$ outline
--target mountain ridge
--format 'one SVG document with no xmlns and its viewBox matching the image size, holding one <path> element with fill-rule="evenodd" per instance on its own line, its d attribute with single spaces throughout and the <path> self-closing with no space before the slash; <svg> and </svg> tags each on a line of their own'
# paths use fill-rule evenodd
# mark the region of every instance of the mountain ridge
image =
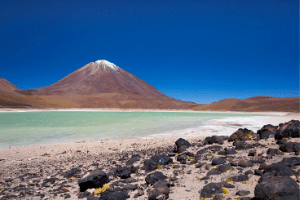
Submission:
<svg viewBox="0 0 300 200">
<path fill-rule="evenodd" d="M 198 105 L 193 108 L 193 110 L 198 111 L 235 111 L 258 112 L 272 111 L 281 112 L 299 112 L 300 101 L 300 97 L 279 97 L 259 96 L 249 97 L 251 98 L 242 99 L 230 98 L 221 100 L 210 104 Z"/>
<path fill-rule="evenodd" d="M 176 109 L 181 110 L 185 109 L 197 111 L 242 111 L 251 112 L 268 111 L 299 112 L 299 103 L 300 97 L 282 97 L 256 96 L 244 99 L 229 98 L 208 104 L 197 104 L 193 102 L 183 101 L 166 96 L 148 83 L 116 65 L 106 60 L 98 60 L 89 63 L 69 74 L 53 84 L 42 88 L 27 90 L 21 90 L 5 79 L 0 78 L 0 107 L 23 107 L 46 108 L 110 108 L 133 109 Z"/>
</svg>

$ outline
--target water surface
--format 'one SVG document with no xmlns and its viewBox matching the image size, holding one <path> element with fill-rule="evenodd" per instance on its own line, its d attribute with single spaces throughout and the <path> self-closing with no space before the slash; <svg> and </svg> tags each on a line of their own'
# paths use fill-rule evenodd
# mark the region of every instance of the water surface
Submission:
<svg viewBox="0 0 300 200">
<path fill-rule="evenodd" d="M 217 132 L 219 125 L 226 127 L 227 122 L 222 124 L 219 120 L 230 118 L 234 121 L 238 119 L 250 119 L 254 116 L 262 116 L 264 115 L 245 113 L 202 113 L 180 112 L 112 112 L 64 111 L 43 111 L 39 112 L 12 112 L 0 113 L 0 148 L 5 148 L 11 146 L 19 146 L 35 144 L 48 144 L 85 141 L 97 141 L 103 139 L 119 139 L 146 138 L 168 134 L 179 134 L 187 131 L 196 132 L 206 135 L 209 132 L 205 129 Z"/>
</svg>

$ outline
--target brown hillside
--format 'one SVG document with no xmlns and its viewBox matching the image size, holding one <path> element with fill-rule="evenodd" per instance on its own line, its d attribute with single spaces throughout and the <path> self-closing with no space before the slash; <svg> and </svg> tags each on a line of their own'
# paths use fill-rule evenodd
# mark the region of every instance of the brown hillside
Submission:
<svg viewBox="0 0 300 200">
<path fill-rule="evenodd" d="M 210 104 L 198 106 L 194 107 L 194 110 L 201 111 L 207 110 L 216 111 L 221 111 L 219 110 L 228 111 L 276 111 L 281 112 L 279 111 L 286 112 L 299 112 L 299 105 L 300 97 L 268 97 L 256 96 L 258 97 L 253 97 L 245 99 L 224 99 Z"/>
</svg>

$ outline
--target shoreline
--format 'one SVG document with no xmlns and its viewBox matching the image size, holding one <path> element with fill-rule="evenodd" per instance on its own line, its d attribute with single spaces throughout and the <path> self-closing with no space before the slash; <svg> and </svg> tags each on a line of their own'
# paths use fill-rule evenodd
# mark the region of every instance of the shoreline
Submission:
<svg viewBox="0 0 300 200">
<path fill-rule="evenodd" d="M 196 111 L 192 110 L 166 109 L 128 109 L 108 108 L 72 108 L 68 109 L 58 108 L 29 108 L 31 109 L 25 108 L 0 108 L 0 113 L 11 112 L 46 112 L 53 111 L 74 112 L 78 112 L 82 111 L 83 112 L 180 112 L 201 113 L 230 113 L 251 114 L 264 114 L 277 115 L 281 116 L 289 114 L 297 114 L 296 112 L 292 112 L 262 111 L 232 111 Z"/>
</svg>

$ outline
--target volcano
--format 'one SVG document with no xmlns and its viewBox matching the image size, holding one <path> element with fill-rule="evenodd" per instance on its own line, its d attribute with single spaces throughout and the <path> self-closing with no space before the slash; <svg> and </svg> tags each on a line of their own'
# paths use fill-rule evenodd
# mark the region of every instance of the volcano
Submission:
<svg viewBox="0 0 300 200">
<path fill-rule="evenodd" d="M 123 69 L 112 63 L 108 61 L 104 60 L 98 60 L 98 61 L 89 63 L 83 67 L 75 71 L 67 76 L 56 83 L 47 87 L 37 90 L 35 94 L 44 95 L 93 95 L 101 93 L 112 93 L 126 95 L 138 95 L 147 97 L 162 98 L 167 97 L 149 84 Z"/>
<path fill-rule="evenodd" d="M 16 87 L 11 90 L 15 89 L 18 95 L 27 99 L 26 103 L 30 100 L 32 106 L 35 107 L 68 108 L 133 108 L 156 109 L 190 109 L 198 104 L 195 103 L 182 101 L 171 98 L 165 95 L 149 84 L 116 65 L 106 60 L 97 60 L 97 61 L 89 63 L 68 75 L 59 81 L 47 87 L 30 90 L 18 90 Z"/>
</svg>

